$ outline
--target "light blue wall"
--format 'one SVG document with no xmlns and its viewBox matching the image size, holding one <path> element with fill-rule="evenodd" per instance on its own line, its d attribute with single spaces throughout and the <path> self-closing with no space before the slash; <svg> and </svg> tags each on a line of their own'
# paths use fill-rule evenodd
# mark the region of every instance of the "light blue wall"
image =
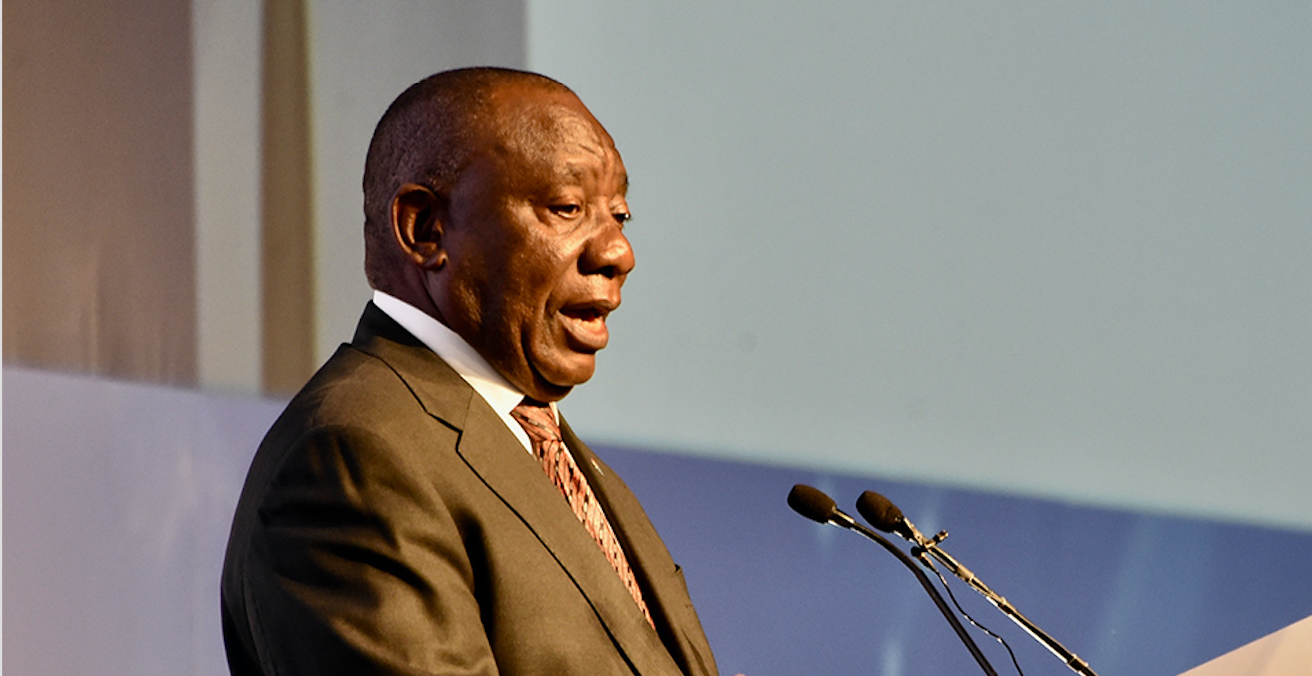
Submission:
<svg viewBox="0 0 1312 676">
<path fill-rule="evenodd" d="M 528 4 L 528 64 L 573 86 L 616 138 L 633 180 L 631 234 L 639 259 L 594 381 L 568 398 L 566 408 L 583 432 L 626 445 L 1009 491 L 1085 502 L 1312 528 L 1312 349 L 1312 189 L 1312 5 L 1305 3 L 1093 3 L 839 2 L 552 2 Z"/>
</svg>

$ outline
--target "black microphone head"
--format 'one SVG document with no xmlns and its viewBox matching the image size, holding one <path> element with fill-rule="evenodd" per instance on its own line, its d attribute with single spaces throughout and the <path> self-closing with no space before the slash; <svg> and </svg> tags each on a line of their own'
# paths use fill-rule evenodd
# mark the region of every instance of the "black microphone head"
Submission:
<svg viewBox="0 0 1312 676">
<path fill-rule="evenodd" d="M 791 490 L 787 499 L 788 505 L 795 511 L 805 517 L 822 524 L 828 523 L 837 512 L 836 503 L 831 497 L 819 490 L 805 484 L 797 484 Z"/>
<path fill-rule="evenodd" d="M 898 532 L 904 517 L 900 509 L 885 497 L 878 493 L 871 491 L 864 491 L 857 501 L 856 505 L 858 512 L 874 527 L 879 530 L 890 533 Z"/>
</svg>

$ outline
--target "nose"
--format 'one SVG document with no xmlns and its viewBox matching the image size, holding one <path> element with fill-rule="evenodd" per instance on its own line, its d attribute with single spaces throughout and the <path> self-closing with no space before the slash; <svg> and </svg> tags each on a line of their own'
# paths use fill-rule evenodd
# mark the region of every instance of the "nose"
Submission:
<svg viewBox="0 0 1312 676">
<path fill-rule="evenodd" d="M 620 224 L 613 220 L 601 226 L 589 241 L 580 262 L 583 274 L 598 274 L 606 277 L 623 279 L 633 268 L 635 264 L 634 252 Z"/>
</svg>

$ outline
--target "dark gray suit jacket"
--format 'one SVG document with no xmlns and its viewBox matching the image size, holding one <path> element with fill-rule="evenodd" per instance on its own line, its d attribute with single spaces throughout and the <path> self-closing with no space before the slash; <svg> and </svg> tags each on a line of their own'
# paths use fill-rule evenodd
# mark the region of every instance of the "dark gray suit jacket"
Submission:
<svg viewBox="0 0 1312 676">
<path fill-rule="evenodd" d="M 234 518 L 222 579 L 222 615 L 229 664 L 235 676 L 311 674 L 618 674 L 716 676 L 714 661 L 679 571 L 629 488 L 562 424 L 563 436 L 606 511 L 641 584 L 657 628 L 654 632 L 601 552 L 534 459 L 477 393 L 424 345 L 370 303 L 350 345 L 343 345 L 293 400 L 268 433 L 254 460 Z"/>
</svg>

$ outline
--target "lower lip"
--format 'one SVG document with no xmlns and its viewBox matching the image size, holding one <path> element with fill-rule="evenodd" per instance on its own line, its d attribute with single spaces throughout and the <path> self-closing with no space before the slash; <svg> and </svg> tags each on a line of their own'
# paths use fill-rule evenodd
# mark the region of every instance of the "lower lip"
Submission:
<svg viewBox="0 0 1312 676">
<path fill-rule="evenodd" d="M 576 347 L 588 351 L 597 351 L 603 349 L 608 344 L 608 331 L 604 318 L 583 319 L 565 314 L 561 314 L 562 322 L 566 332 Z"/>
</svg>

